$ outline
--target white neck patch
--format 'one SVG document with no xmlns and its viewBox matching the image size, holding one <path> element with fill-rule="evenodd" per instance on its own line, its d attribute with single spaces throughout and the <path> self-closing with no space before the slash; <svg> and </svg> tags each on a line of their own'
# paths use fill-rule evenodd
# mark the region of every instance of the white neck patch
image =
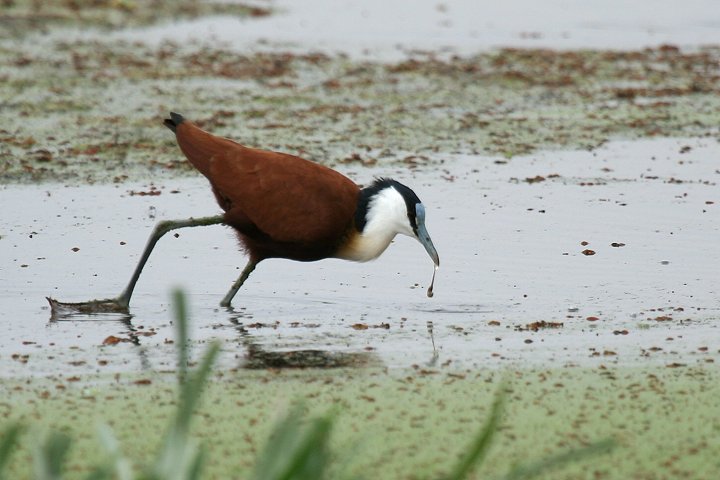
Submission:
<svg viewBox="0 0 720 480">
<path fill-rule="evenodd" d="M 344 259 L 358 261 L 368 261 L 376 258 L 383 253 L 398 232 L 410 236 L 415 236 L 408 217 L 407 208 L 404 197 L 393 187 L 383 189 L 373 196 L 369 203 L 366 215 L 366 223 L 363 231 L 351 240 L 348 245 L 339 252 L 338 256 Z"/>
</svg>

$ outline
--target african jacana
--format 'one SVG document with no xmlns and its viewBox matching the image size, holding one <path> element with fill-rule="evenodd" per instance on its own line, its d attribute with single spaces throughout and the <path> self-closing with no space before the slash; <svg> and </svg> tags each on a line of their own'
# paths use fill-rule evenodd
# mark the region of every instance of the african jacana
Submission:
<svg viewBox="0 0 720 480">
<path fill-rule="evenodd" d="M 219 205 L 224 211 L 223 215 L 175 221 L 163 221 L 156 226 L 127 287 L 118 298 L 77 304 L 64 304 L 88 311 L 110 310 L 127 311 L 136 282 L 157 241 L 166 233 L 179 228 L 219 224 L 225 224 L 235 229 L 242 247 L 248 254 L 249 261 L 220 304 L 227 307 L 239 289 L 260 261 L 270 258 L 282 258 L 300 261 L 314 261 L 331 257 L 363 262 L 377 258 L 388 246 L 398 233 L 416 238 L 425 248 L 437 268 L 439 257 L 425 226 L 425 208 L 415 193 L 408 187 L 392 179 L 380 178 L 362 190 L 347 177 L 327 167 L 292 155 L 250 148 L 230 140 L 207 133 L 179 114 L 172 112 L 163 124 L 175 133 L 179 147 L 192 165 L 208 179 Z"/>
</svg>

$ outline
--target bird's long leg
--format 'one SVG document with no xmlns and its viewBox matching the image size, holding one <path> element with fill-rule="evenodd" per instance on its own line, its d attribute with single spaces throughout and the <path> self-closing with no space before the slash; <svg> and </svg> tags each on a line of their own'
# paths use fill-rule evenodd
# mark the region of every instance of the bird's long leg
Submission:
<svg viewBox="0 0 720 480">
<path fill-rule="evenodd" d="M 247 263 L 247 264 L 236 281 L 235 281 L 230 289 L 220 303 L 220 306 L 225 307 L 229 307 L 233 298 L 255 268 L 258 262 L 252 259 Z"/>
<path fill-rule="evenodd" d="M 158 240 L 167 233 L 173 230 L 189 227 L 204 226 L 208 226 L 223 223 L 225 217 L 221 216 L 193 218 L 182 220 L 168 220 L 159 222 L 155 227 L 149 239 L 136 268 L 127 286 L 115 301 L 122 307 L 128 309 L 131 296 L 144 266 L 148 259 Z"/>
<path fill-rule="evenodd" d="M 161 237 L 171 231 L 180 228 L 220 224 L 224 222 L 224 216 L 213 216 L 209 217 L 192 218 L 184 220 L 164 221 L 157 224 L 149 238 L 146 246 L 131 278 L 125 289 L 118 297 L 77 303 L 60 302 L 51 298 L 47 298 L 51 307 L 51 318 L 57 318 L 78 313 L 86 314 L 105 313 L 128 313 L 130 300 L 132 294 L 143 268 L 156 244 Z"/>
</svg>

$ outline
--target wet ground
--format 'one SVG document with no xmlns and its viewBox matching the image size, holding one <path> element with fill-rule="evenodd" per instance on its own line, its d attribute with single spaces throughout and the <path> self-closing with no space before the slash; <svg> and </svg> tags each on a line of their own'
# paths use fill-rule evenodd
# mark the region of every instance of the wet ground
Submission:
<svg viewBox="0 0 720 480">
<path fill-rule="evenodd" d="M 454 153 L 511 157 L 549 148 L 594 148 L 609 140 L 667 136 L 717 136 L 720 101 L 720 47 L 712 44 L 661 44 L 647 40 L 649 47 L 622 51 L 602 49 L 552 50 L 539 38 L 535 49 L 489 49 L 489 43 L 462 36 L 456 40 L 460 56 L 450 51 L 425 51 L 408 47 L 389 58 L 375 48 L 357 59 L 350 50 L 332 54 L 311 42 L 287 44 L 268 43 L 256 37 L 217 40 L 209 34 L 202 40 L 186 34 L 185 24 L 164 23 L 164 36 L 155 38 L 153 29 L 50 29 L 46 32 L 32 30 L 19 37 L 0 30 L 0 94 L 4 115 L 0 133 L 0 180 L 11 183 L 40 181 L 82 183 L 140 181 L 189 175 L 190 167 L 178 154 L 171 134 L 160 122 L 173 109 L 215 133 L 235 138 L 248 145 L 296 153 L 328 165 L 348 165 L 413 167 L 439 161 Z M 221 32 L 248 34 L 263 26 L 273 33 L 301 12 L 284 16 L 242 18 L 237 29 L 227 25 L 225 17 L 204 19 Z M 373 35 L 353 23 L 357 45 Z M 398 41 L 413 43 L 398 30 Z"/>
<path fill-rule="evenodd" d="M 434 299 L 424 296 L 433 269 L 420 244 L 400 236 L 381 259 L 364 265 L 333 260 L 310 263 L 271 260 L 259 265 L 229 311 L 216 306 L 245 262 L 229 229 L 219 226 L 181 230 L 163 239 L 145 270 L 131 304 L 131 315 L 84 316 L 52 319 L 43 297 L 77 301 L 114 296 L 123 288 L 156 221 L 211 215 L 219 211 L 203 177 L 148 185 L 135 184 L 64 187 L 54 185 L 6 187 L 0 193 L 3 203 L 23 206 L 5 213 L 9 228 L 3 238 L 2 314 L 8 326 L 0 347 L 3 372 L 15 375 L 72 372 L 160 368 L 173 362 L 168 291 L 178 284 L 190 293 L 197 340 L 225 339 L 225 366 L 240 366 L 249 346 L 279 351 L 312 350 L 361 353 L 377 364 L 405 368 L 433 359 L 432 338 L 439 352 L 437 361 L 454 369 L 501 368 L 512 365 L 695 364 L 714 361 L 720 352 L 716 277 L 720 256 L 712 244 L 718 233 L 717 161 L 720 146 L 715 139 L 669 139 L 611 143 L 591 151 L 544 152 L 506 162 L 497 158 L 454 156 L 438 167 L 410 172 L 397 169 L 362 169 L 346 172 L 362 184 L 376 175 L 392 175 L 414 187 L 428 208 L 428 226 L 442 258 Z M 104 345 L 112 335 L 122 343 Z M 94 359 L 107 357 L 100 367 Z"/>
<path fill-rule="evenodd" d="M 71 2 L 51 6 L 17 0 L 0 15 L 0 62 L 0 207 L 0 369 L 3 373 L 0 412 L 6 419 L 68 428 L 81 439 L 70 463 L 80 473 L 96 452 L 93 425 L 108 420 L 132 456 L 145 459 L 170 413 L 175 362 L 170 291 L 179 285 L 189 293 L 195 355 L 212 339 L 222 340 L 222 353 L 196 433 L 210 446 L 209 479 L 245 475 L 277 415 L 295 398 L 307 399 L 315 412 L 342 405 L 336 448 L 345 448 L 366 434 L 369 446 L 356 455 L 350 470 L 381 478 L 415 478 L 443 473 L 485 417 L 501 376 L 514 392 L 488 472 L 498 476 L 513 462 L 535 459 L 611 435 L 621 444 L 608 460 L 587 462 L 548 478 L 713 478 L 717 469 L 717 363 L 720 356 L 718 271 L 720 116 L 716 9 L 707 2 L 688 2 L 680 13 L 672 2 L 653 2 L 654 17 L 628 8 L 576 10 L 559 1 L 525 5 L 526 16 L 503 15 L 513 1 L 477 13 L 474 2 L 421 3 L 411 17 L 376 2 L 343 2 L 330 29 L 316 28 L 328 4 L 308 1 L 302 11 L 281 1 L 238 6 L 180 1 L 172 12 L 144 10 L 144 4 L 94 2 L 79 15 Z M 441 258 L 434 298 L 425 297 L 433 266 L 419 243 L 399 237 L 379 260 L 362 265 L 333 260 L 304 264 L 278 260 L 262 262 L 227 310 L 216 306 L 245 263 L 231 231 L 221 226 L 181 230 L 162 239 L 138 284 L 129 315 L 52 317 L 44 296 L 72 302 L 114 296 L 123 289 L 155 222 L 218 213 L 206 181 L 187 166 L 160 120 L 173 108 L 211 130 L 256 146 L 297 153 L 333 166 L 362 184 L 381 174 L 410 184 L 426 205 L 428 227 Z M 14 472 L 26 472 L 28 462 L 17 461 Z"/>
</svg>

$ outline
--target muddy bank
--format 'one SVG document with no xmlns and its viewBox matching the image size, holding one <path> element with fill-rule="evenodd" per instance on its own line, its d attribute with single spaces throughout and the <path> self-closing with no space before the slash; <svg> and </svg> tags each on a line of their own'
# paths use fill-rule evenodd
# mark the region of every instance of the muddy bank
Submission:
<svg viewBox="0 0 720 480">
<path fill-rule="evenodd" d="M 172 178 L 192 173 L 175 146 L 173 137 L 160 123 L 169 110 L 177 110 L 210 130 L 249 145 L 295 153 L 329 165 L 404 166 L 436 165 L 454 153 L 485 155 L 499 162 L 544 148 L 595 149 L 610 139 L 668 136 L 718 136 L 720 76 L 717 71 L 720 49 L 716 46 L 688 49 L 669 46 L 628 52 L 528 50 L 506 49 L 460 57 L 418 53 L 392 63 L 362 60 L 310 52 L 301 53 L 271 52 L 245 53 L 218 43 L 166 42 L 155 45 L 99 38 L 66 40 L 59 29 L 47 33 L 0 40 L 1 96 L 4 123 L 0 128 L 0 179 L 5 183 L 51 181 L 86 183 Z"/>
</svg>

